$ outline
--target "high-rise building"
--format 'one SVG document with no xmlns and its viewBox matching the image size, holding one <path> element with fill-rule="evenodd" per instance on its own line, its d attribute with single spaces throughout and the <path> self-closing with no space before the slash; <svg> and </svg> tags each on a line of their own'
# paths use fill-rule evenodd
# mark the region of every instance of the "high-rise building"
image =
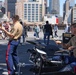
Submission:
<svg viewBox="0 0 76 75">
<path fill-rule="evenodd" d="M 47 1 L 48 0 L 44 0 L 45 12 L 46 15 L 47 13 L 47 8 L 48 10 L 47 4 L 48 6 Z"/>
<path fill-rule="evenodd" d="M 0 8 L 2 8 L 2 1 L 0 1 Z"/>
<path fill-rule="evenodd" d="M 23 2 L 22 1 L 22 0 L 21 1 L 16 3 L 16 14 L 18 14 L 20 18 L 21 19 L 28 22 L 41 22 L 43 18 L 43 17 L 45 14 L 45 7 L 44 0 L 32 0 L 34 1 L 30 0 L 28 0 L 26 3 L 26 0 Z"/>
<path fill-rule="evenodd" d="M 65 3 L 65 13 L 68 12 L 69 8 L 70 10 L 69 6 L 70 8 L 69 0 L 66 0 Z"/>
<path fill-rule="evenodd" d="M 63 18 L 64 24 L 67 24 L 69 15 L 70 3 L 70 1 L 68 0 L 66 0 L 64 4 L 63 11 L 64 11 L 63 14 Z"/>
<path fill-rule="evenodd" d="M 76 6 L 74 6 L 72 10 L 71 17 L 72 15 L 71 22 L 72 23 L 76 23 Z"/>
<path fill-rule="evenodd" d="M 70 23 L 71 21 L 72 16 L 71 15 L 71 11 L 72 9 L 75 5 L 75 0 L 66 0 L 64 4 L 63 13 L 63 17 L 64 23 Z"/>
<path fill-rule="evenodd" d="M 49 0 L 49 13 L 52 14 L 60 14 L 60 4 L 59 0 Z"/>
<path fill-rule="evenodd" d="M 9 14 L 7 13 L 10 13 L 10 17 L 13 17 L 11 16 L 15 15 L 15 4 L 17 0 L 5 0 L 5 6 L 7 17 Z"/>
<path fill-rule="evenodd" d="M 48 5 L 49 3 L 48 8 L 48 10 L 47 10 L 49 14 L 51 14 L 52 6 L 52 0 L 48 0 Z"/>
<path fill-rule="evenodd" d="M 75 0 L 70 0 L 70 8 L 75 6 Z"/>
</svg>

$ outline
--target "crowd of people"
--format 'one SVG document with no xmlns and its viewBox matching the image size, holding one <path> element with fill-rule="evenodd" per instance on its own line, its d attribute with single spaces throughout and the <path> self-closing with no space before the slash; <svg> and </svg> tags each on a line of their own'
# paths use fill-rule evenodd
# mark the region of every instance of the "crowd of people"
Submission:
<svg viewBox="0 0 76 75">
<path fill-rule="evenodd" d="M 4 27 L 6 31 L 10 31 L 11 27 L 9 22 L 5 21 L 2 23 L 1 21 L 0 26 L 0 27 Z M 2 33 L 4 32 L 0 30 L 0 37 L 1 35 L 2 39 L 6 39 L 7 37 L 6 33 Z"/>
<path fill-rule="evenodd" d="M 18 71 L 18 66 L 17 66 L 19 62 L 19 60 L 17 54 L 17 48 L 19 44 L 25 43 L 25 40 L 28 35 L 27 34 L 28 29 L 27 26 L 25 26 L 23 22 L 20 20 L 19 21 L 19 17 L 20 16 L 17 15 L 13 16 L 12 21 L 13 19 L 13 24 L 12 24 L 9 22 L 5 21 L 2 23 L 0 23 L 0 37 L 1 35 L 2 39 L 6 39 L 8 36 L 9 40 L 6 52 L 6 61 L 8 72 L 9 75 L 15 75 L 15 72 Z M 68 26 L 68 23 L 66 26 L 64 30 L 64 33 L 70 33 L 74 35 L 71 39 L 67 44 L 66 44 L 62 46 L 69 49 L 67 50 L 73 50 L 73 57 L 69 58 L 70 62 L 74 62 L 72 61 L 76 62 L 76 23 L 72 23 L 74 24 Z M 48 45 L 49 45 L 50 37 L 51 35 L 52 39 L 54 37 L 58 37 L 58 33 L 57 35 L 58 29 L 58 25 L 56 24 L 52 27 L 51 23 L 50 25 L 48 21 L 47 20 L 45 25 L 43 25 L 42 30 L 44 35 L 43 39 L 45 44 Z M 41 30 L 40 26 L 37 24 L 35 24 L 33 29 L 34 33 L 34 36 L 39 39 L 39 34 Z M 57 44 L 61 44 L 61 43 L 60 41 L 56 41 Z M 14 65 L 14 69 L 13 67 Z"/>
<path fill-rule="evenodd" d="M 6 31 L 10 32 L 13 27 L 13 23 L 5 21 L 4 22 L 0 22 L 0 27 L 5 29 Z M 27 26 L 22 23 L 24 22 L 20 21 L 19 21 L 23 27 L 23 32 L 21 38 L 22 36 L 21 44 L 25 42 L 25 37 L 29 36 L 27 34 Z M 3 32 L 5 31 L 0 30 L 0 39 L 6 40 L 4 39 L 9 39 L 9 35 L 8 37 L 6 33 Z"/>
<path fill-rule="evenodd" d="M 39 36 L 41 35 L 39 35 L 42 30 L 44 37 L 43 36 L 44 41 L 47 41 L 49 42 L 50 36 L 50 34 L 52 38 L 56 37 L 55 38 L 59 37 L 58 34 L 58 29 L 59 31 L 58 26 L 57 24 L 53 25 L 49 24 L 49 22 L 47 21 L 45 22 L 47 23 L 41 26 L 37 24 L 36 23 L 33 27 L 32 25 L 32 29 L 30 26 L 28 26 L 25 24 L 20 20 L 19 20 L 21 24 L 23 27 L 23 33 L 20 40 L 21 41 L 20 44 L 26 43 L 25 42 L 27 36 L 28 38 L 28 36 L 27 32 L 30 31 L 34 31 L 34 32 L 33 36 L 37 39 L 41 38 Z M 0 26 L 5 28 L 5 31 L 6 29 L 9 33 L 12 27 L 12 24 L 9 22 L 5 21 L 1 23 L 0 22 Z M 7 34 L 0 30 L 0 38 L 4 39 L 8 39 L 9 37 L 8 38 Z M 70 25 L 66 24 L 65 28 L 64 29 L 64 33 L 70 33 Z M 49 34 L 46 33 L 49 32 Z M 47 35 L 48 35 L 48 36 L 47 37 Z M 46 42 L 44 42 L 44 43 L 45 43 Z"/>
</svg>

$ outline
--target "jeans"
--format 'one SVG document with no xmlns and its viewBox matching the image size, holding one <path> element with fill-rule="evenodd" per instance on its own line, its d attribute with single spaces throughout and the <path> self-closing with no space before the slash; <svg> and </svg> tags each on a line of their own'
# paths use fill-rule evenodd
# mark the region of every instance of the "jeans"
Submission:
<svg viewBox="0 0 76 75">
<path fill-rule="evenodd" d="M 25 43 L 25 35 L 22 35 L 20 39 L 20 43 Z"/>
<path fill-rule="evenodd" d="M 39 32 L 36 32 L 36 37 L 39 38 Z"/>
<path fill-rule="evenodd" d="M 57 32 L 56 30 L 55 33 L 55 37 L 58 37 Z"/>
<path fill-rule="evenodd" d="M 18 67 L 19 59 L 17 55 L 17 49 L 19 42 L 19 40 L 11 40 L 13 41 L 9 41 L 8 46 L 6 52 L 6 61 L 8 72 L 8 74 L 12 74 L 11 75 L 15 73 L 15 71 L 18 71 Z"/>
<path fill-rule="evenodd" d="M 50 36 L 50 34 L 48 33 L 44 33 L 44 42 L 47 46 L 49 44 Z"/>
<path fill-rule="evenodd" d="M 64 63 L 69 64 L 73 62 L 76 62 L 76 58 L 73 56 L 63 56 L 63 59 Z M 51 59 L 56 60 L 57 60 L 57 61 L 62 59 L 62 57 L 60 56 L 55 56 Z"/>
<path fill-rule="evenodd" d="M 76 58 L 73 56 L 69 56 L 67 57 L 69 61 L 69 63 L 76 62 Z"/>
</svg>

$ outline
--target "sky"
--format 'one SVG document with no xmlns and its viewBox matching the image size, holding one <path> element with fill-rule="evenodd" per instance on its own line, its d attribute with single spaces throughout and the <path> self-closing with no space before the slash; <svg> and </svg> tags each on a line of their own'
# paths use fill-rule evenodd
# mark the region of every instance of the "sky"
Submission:
<svg viewBox="0 0 76 75">
<path fill-rule="evenodd" d="M 60 15 L 63 16 L 63 4 L 64 4 L 66 0 L 60 0 Z M 75 0 L 75 4 L 76 2 L 76 0 Z"/>
<path fill-rule="evenodd" d="M 63 5 L 65 2 L 65 0 L 60 0 L 60 15 L 63 16 Z"/>
<path fill-rule="evenodd" d="M 60 0 L 60 15 L 63 16 L 63 4 L 64 4 L 66 0 Z M 48 4 L 47 6 L 49 6 L 49 3 Z M 47 1 L 49 2 L 49 0 Z"/>
<path fill-rule="evenodd" d="M 60 15 L 63 16 L 63 4 L 64 4 L 66 0 L 60 0 Z M 76 4 L 76 0 L 75 0 L 75 4 Z"/>
<path fill-rule="evenodd" d="M 63 16 L 63 5 L 65 1 L 66 0 L 60 0 L 60 15 Z M 0 0 L 0 1 L 4 1 L 5 0 Z M 75 0 L 75 4 L 76 2 L 76 0 Z"/>
<path fill-rule="evenodd" d="M 5 0 L 0 0 L 0 1 L 4 1 Z"/>
</svg>

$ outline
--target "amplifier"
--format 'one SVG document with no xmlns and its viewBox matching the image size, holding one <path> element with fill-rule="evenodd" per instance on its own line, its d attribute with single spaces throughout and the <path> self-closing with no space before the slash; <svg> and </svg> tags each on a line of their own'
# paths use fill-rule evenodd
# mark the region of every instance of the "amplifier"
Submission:
<svg viewBox="0 0 76 75">
<path fill-rule="evenodd" d="M 62 38 L 62 42 L 64 43 L 68 43 L 69 41 L 73 36 L 71 33 L 63 33 Z"/>
</svg>

